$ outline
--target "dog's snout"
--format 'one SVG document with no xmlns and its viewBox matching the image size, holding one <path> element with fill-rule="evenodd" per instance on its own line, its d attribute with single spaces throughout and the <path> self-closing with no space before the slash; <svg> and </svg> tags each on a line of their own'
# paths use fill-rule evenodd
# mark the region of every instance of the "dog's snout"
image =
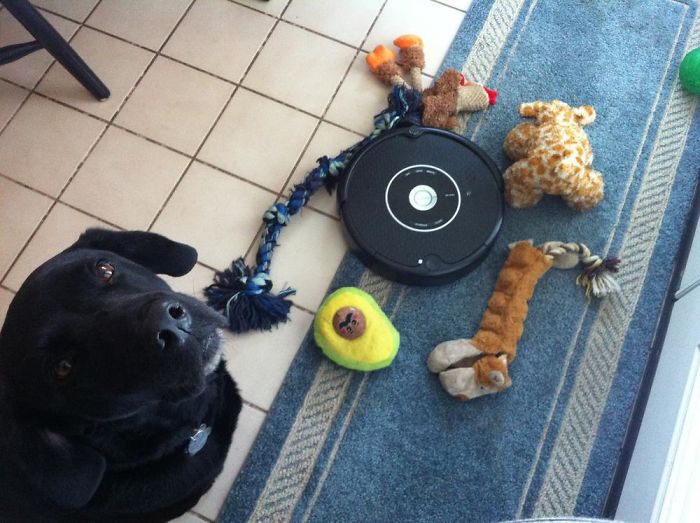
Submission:
<svg viewBox="0 0 700 523">
<path fill-rule="evenodd" d="M 182 347 L 185 343 L 191 327 L 191 318 L 185 306 L 177 300 L 168 299 L 156 301 L 150 305 L 146 327 L 148 334 L 154 337 L 157 346 L 164 350 Z"/>
</svg>

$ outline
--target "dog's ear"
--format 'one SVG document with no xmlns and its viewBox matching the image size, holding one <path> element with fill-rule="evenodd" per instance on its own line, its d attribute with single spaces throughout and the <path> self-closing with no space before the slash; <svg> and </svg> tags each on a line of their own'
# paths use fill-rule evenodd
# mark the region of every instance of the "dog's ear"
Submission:
<svg viewBox="0 0 700 523">
<path fill-rule="evenodd" d="M 181 276 L 188 273 L 193 267 L 197 260 L 197 252 L 193 247 L 173 241 L 158 234 L 138 231 L 114 231 L 93 228 L 88 230 L 80 236 L 77 242 L 67 250 L 86 248 L 112 251 L 145 267 L 158 274 L 167 274 L 173 276 Z"/>
<path fill-rule="evenodd" d="M 26 427 L 18 430 L 15 440 L 17 453 L 15 457 L 20 468 L 31 485 L 52 501 L 62 507 L 73 509 L 85 506 L 94 495 L 101 482 L 106 466 L 104 457 L 91 448 L 70 440 L 66 437 L 50 431 Z"/>
</svg>

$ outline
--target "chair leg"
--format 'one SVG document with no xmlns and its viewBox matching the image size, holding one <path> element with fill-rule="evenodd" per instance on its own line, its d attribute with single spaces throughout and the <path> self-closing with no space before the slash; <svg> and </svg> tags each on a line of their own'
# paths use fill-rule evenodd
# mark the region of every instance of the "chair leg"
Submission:
<svg viewBox="0 0 700 523">
<path fill-rule="evenodd" d="M 97 76 L 44 17 L 26 0 L 2 0 L 2 4 L 53 57 L 62 65 L 94 96 L 99 100 L 107 99 L 110 95 L 110 91 Z"/>
</svg>

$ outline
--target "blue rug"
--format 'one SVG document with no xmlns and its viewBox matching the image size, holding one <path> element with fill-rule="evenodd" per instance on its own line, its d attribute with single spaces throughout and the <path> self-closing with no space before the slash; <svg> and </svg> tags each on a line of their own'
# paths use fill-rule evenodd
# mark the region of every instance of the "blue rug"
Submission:
<svg viewBox="0 0 700 523">
<path fill-rule="evenodd" d="M 594 166 L 606 176 L 606 197 L 598 207 L 582 215 L 552 197 L 530 210 L 507 210 L 503 231 L 492 253 L 477 271 L 453 284 L 437 288 L 418 288 L 389 283 L 367 272 L 353 256 L 346 257 L 331 288 L 357 284 L 375 295 L 402 335 L 402 346 L 391 368 L 368 374 L 344 370 L 325 360 L 308 335 L 221 514 L 221 522 L 262 521 L 368 522 L 373 521 L 496 521 L 537 516 L 600 516 L 646 364 L 655 324 L 668 286 L 700 165 L 700 117 L 695 110 L 698 100 L 682 92 L 676 80 L 677 67 L 686 50 L 700 45 L 700 15 L 696 0 L 597 1 L 585 0 L 475 0 L 443 65 L 460 69 L 469 77 L 501 92 L 496 106 L 469 119 L 464 131 L 504 167 L 509 165 L 501 149 L 504 136 L 520 119 L 517 112 L 519 102 L 560 98 L 572 105 L 593 104 L 599 116 L 587 130 L 595 152 Z M 618 277 L 623 293 L 599 303 L 587 304 L 570 271 L 550 271 L 537 287 L 515 362 L 509 367 L 514 386 L 500 394 L 463 403 L 450 398 L 426 368 L 426 357 L 438 342 L 474 334 L 511 241 L 530 238 L 582 241 L 598 254 L 618 254 L 624 259 Z"/>
</svg>

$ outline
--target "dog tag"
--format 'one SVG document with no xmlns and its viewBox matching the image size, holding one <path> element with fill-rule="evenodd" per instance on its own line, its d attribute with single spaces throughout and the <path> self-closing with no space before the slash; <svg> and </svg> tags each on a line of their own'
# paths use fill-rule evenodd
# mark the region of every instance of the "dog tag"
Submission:
<svg viewBox="0 0 700 523">
<path fill-rule="evenodd" d="M 208 437 L 212 429 L 203 423 L 193 434 L 190 438 L 187 449 L 187 454 L 191 456 L 197 454 L 205 445 L 208 439 Z"/>
</svg>

